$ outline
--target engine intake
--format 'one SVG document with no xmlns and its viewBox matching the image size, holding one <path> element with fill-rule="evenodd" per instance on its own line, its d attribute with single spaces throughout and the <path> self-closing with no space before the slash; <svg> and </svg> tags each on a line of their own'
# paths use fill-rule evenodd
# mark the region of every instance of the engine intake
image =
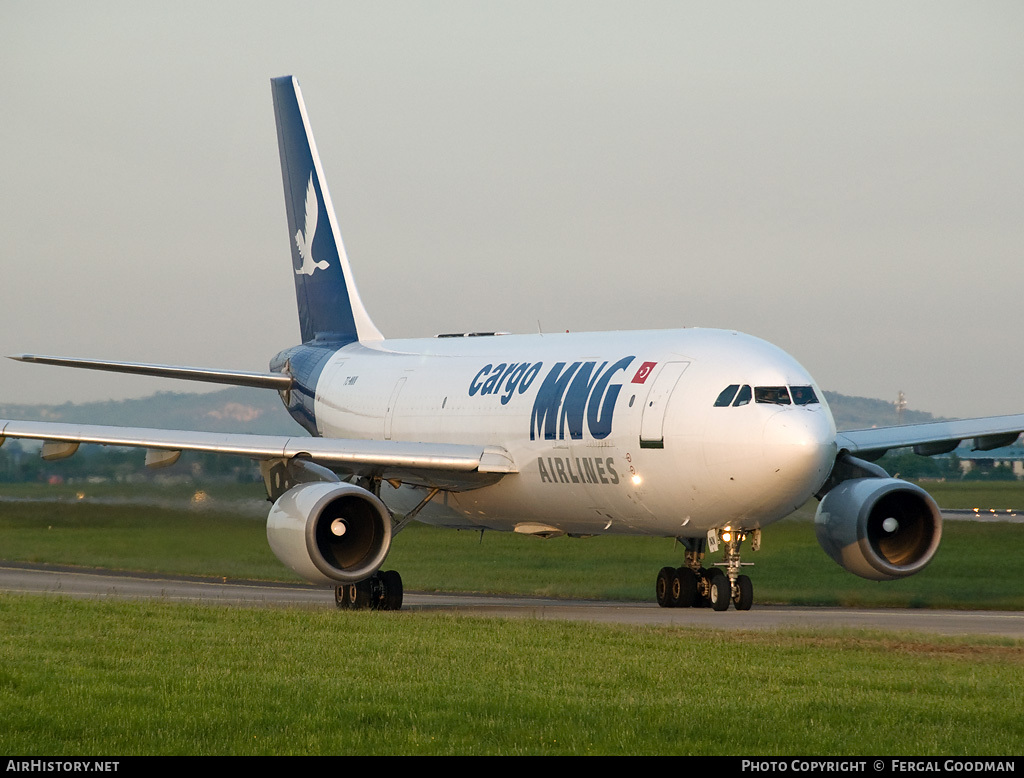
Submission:
<svg viewBox="0 0 1024 778">
<path fill-rule="evenodd" d="M 843 481 L 827 493 L 819 505 L 815 518 L 816 535 L 821 546 L 838 564 L 850 572 L 870 580 L 893 580 L 917 573 L 930 562 L 938 548 L 941 537 L 942 518 L 938 506 L 927 492 L 914 484 L 894 478 L 861 478 Z"/>
<path fill-rule="evenodd" d="M 309 582 L 321 584 L 355 583 L 368 578 L 380 568 L 389 552 L 392 534 L 390 513 L 381 500 L 365 489 L 351 484 L 319 482 L 301 484 L 288 490 L 275 502 L 268 517 L 267 528 L 268 541 L 277 558 Z"/>
</svg>

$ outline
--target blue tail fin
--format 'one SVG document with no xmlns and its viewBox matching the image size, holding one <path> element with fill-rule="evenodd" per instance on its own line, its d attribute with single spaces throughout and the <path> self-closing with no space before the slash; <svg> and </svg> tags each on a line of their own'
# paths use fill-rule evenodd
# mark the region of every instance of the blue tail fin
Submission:
<svg viewBox="0 0 1024 778">
<path fill-rule="evenodd" d="M 302 341 L 306 343 L 313 341 L 342 344 L 355 341 L 382 340 L 382 336 L 369 317 L 359 297 L 352 275 L 297 80 L 292 75 L 271 79 L 276 121 Z"/>
</svg>

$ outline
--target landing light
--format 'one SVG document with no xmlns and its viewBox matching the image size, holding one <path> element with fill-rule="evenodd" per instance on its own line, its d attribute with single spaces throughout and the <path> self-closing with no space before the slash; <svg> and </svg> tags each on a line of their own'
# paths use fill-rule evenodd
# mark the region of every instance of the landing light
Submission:
<svg viewBox="0 0 1024 778">
<path fill-rule="evenodd" d="M 634 474 L 631 479 L 633 484 L 638 487 L 641 484 L 643 479 L 638 474 Z"/>
</svg>

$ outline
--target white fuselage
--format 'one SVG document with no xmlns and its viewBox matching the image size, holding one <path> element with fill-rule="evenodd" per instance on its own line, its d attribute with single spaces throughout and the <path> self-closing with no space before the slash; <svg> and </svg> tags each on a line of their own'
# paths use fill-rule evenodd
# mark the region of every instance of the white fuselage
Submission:
<svg viewBox="0 0 1024 778">
<path fill-rule="evenodd" d="M 318 433 L 330 437 L 496 445 L 509 451 L 519 471 L 491 486 L 447 494 L 440 511 L 421 517 L 444 525 L 538 532 L 546 529 L 576 534 L 622 533 L 695 538 L 726 524 L 751 530 L 790 514 L 824 483 L 836 455 L 834 422 L 819 388 L 793 357 L 764 341 L 732 331 L 688 329 L 684 330 L 443 338 L 355 343 L 340 349 L 325 366 L 317 385 L 315 411 Z M 756 387 L 812 387 L 819 402 L 802 405 L 753 401 L 716 407 L 716 400 L 729 385 Z"/>
</svg>

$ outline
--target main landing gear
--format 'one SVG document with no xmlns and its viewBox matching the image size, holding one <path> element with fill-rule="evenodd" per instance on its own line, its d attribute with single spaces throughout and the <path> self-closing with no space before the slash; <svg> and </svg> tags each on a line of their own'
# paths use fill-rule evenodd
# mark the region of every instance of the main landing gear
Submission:
<svg viewBox="0 0 1024 778">
<path fill-rule="evenodd" d="M 740 543 L 748 537 L 746 533 L 726 528 L 709 532 L 708 540 L 701 538 L 681 538 L 685 548 L 685 565 L 679 568 L 665 567 L 660 570 L 656 580 L 656 599 L 660 607 L 709 607 L 717 611 L 727 610 L 730 602 L 734 603 L 737 610 L 748 610 L 752 607 L 753 593 L 751 578 L 739 572 L 743 564 L 740 560 Z M 719 542 L 724 546 L 725 556 L 722 565 L 706 569 L 702 563 L 710 540 L 714 552 Z M 760 542 L 760 529 L 753 532 L 752 550 L 758 550 Z"/>
<path fill-rule="evenodd" d="M 369 578 L 354 584 L 339 585 L 335 589 L 335 601 L 339 609 L 400 611 L 403 600 L 403 586 L 401 577 L 397 571 L 384 571 L 376 573 Z"/>
<path fill-rule="evenodd" d="M 403 584 L 400 574 L 395 571 L 378 571 L 368 578 L 354 584 L 339 585 L 335 589 L 335 601 L 339 609 L 396 611 L 401 610 L 403 602 Z M 410 523 L 415 517 L 441 490 L 438 486 L 429 489 L 421 501 L 400 520 L 396 520 L 393 513 L 392 536 L 396 535 Z M 356 483 L 380 498 L 381 477 L 360 478 Z M 397 487 L 397 482 L 389 482 Z"/>
</svg>

